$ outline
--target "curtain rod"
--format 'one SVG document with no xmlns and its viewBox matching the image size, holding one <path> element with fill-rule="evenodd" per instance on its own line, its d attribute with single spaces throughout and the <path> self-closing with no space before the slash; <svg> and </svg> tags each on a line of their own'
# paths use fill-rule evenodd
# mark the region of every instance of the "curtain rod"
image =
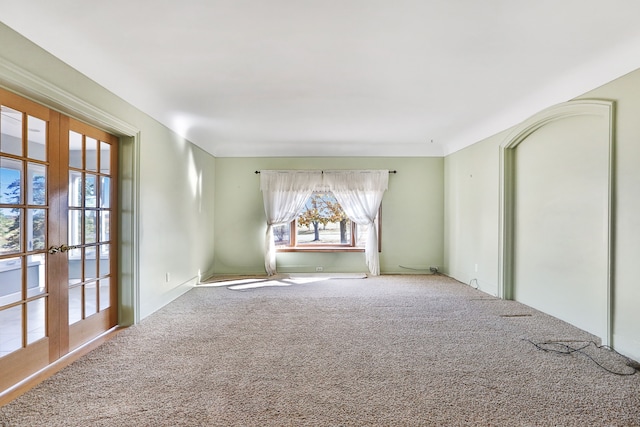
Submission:
<svg viewBox="0 0 640 427">
<path fill-rule="evenodd" d="M 388 172 L 391 174 L 397 174 L 397 170 L 389 170 Z M 258 174 L 262 173 L 258 170 L 257 170 L 253 173 Z M 324 171 L 321 171 L 321 173 L 324 173 Z"/>
</svg>

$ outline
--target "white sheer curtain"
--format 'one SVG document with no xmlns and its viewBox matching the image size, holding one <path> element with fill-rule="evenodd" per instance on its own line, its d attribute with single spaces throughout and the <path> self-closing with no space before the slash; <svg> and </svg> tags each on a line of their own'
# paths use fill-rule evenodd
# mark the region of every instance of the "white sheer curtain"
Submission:
<svg viewBox="0 0 640 427">
<path fill-rule="evenodd" d="M 359 225 L 368 225 L 368 235 L 365 247 L 365 258 L 371 274 L 376 275 L 380 274 L 378 247 L 377 227 L 375 227 L 374 221 L 379 209 L 384 193 L 388 187 L 388 170 L 364 170 L 360 171 L 324 171 L 323 182 L 333 193 L 336 199 L 351 221 Z"/>
<path fill-rule="evenodd" d="M 305 203 L 315 189 L 322 185 L 322 171 L 297 171 L 293 170 L 287 171 L 266 170 L 260 172 L 260 187 L 263 194 L 264 207 L 267 221 L 267 228 L 265 242 L 265 268 L 268 275 L 274 275 L 276 271 L 276 252 L 273 231 L 274 225 L 287 224 L 297 217 L 304 207 Z"/>
</svg>

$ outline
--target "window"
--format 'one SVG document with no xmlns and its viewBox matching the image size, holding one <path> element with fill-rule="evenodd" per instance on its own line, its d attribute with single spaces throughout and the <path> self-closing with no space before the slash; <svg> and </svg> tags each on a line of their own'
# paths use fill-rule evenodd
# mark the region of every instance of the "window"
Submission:
<svg viewBox="0 0 640 427">
<path fill-rule="evenodd" d="M 294 251 L 364 251 L 367 236 L 368 226 L 357 225 L 348 219 L 332 192 L 328 191 L 316 191 L 310 196 L 305 205 L 305 208 L 292 223 L 274 227 L 274 238 L 277 250 L 281 252 Z M 378 229 L 378 243 L 380 248 L 380 210 L 375 222 Z"/>
</svg>

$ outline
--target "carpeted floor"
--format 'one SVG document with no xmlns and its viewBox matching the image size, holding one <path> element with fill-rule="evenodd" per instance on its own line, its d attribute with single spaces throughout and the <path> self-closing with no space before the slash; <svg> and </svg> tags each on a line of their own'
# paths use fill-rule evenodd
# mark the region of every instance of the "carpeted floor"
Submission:
<svg viewBox="0 0 640 427">
<path fill-rule="evenodd" d="M 195 289 L 129 329 L 0 410 L 0 426 L 498 426 L 640 426 L 640 374 L 620 376 L 634 372 L 623 357 L 589 343 L 594 336 L 514 301 L 503 301 L 442 276 L 383 276 L 369 279 L 291 280 L 244 282 L 232 289 L 219 283 Z M 542 342 L 561 341 L 578 351 Z"/>
</svg>

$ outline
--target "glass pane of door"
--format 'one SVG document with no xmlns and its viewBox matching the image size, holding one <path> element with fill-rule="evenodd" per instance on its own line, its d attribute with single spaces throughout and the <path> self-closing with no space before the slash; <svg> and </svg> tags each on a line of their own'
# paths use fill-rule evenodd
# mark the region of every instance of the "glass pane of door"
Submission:
<svg viewBox="0 0 640 427">
<path fill-rule="evenodd" d="M 85 139 L 85 169 L 89 171 L 98 171 L 98 141 L 92 137 L 86 136 Z"/>
<path fill-rule="evenodd" d="M 83 138 L 81 134 L 73 131 L 69 132 L 68 150 L 69 162 L 69 166 L 73 168 L 83 168 Z"/>
<path fill-rule="evenodd" d="M 31 298 L 35 296 L 42 295 L 46 292 L 46 257 L 44 253 L 35 254 L 27 256 L 27 298 Z"/>
<path fill-rule="evenodd" d="M 27 166 L 27 203 L 34 205 L 46 205 L 46 189 L 47 185 L 46 176 L 46 166 L 39 164 L 30 162 Z"/>
<path fill-rule="evenodd" d="M 69 325 L 73 324 L 80 321 L 83 317 L 82 313 L 83 305 L 83 289 L 82 285 L 78 285 L 80 286 L 69 287 L 68 305 L 69 313 L 68 321 Z"/>
<path fill-rule="evenodd" d="M 27 345 L 35 342 L 45 337 L 46 335 L 46 298 L 40 298 L 27 303 L 27 317 L 26 321 L 27 327 Z"/>
<path fill-rule="evenodd" d="M 34 159 L 43 161 L 47 161 L 47 140 L 46 136 L 47 128 L 47 122 L 36 117 L 27 116 L 28 140 L 28 157 Z"/>
<path fill-rule="evenodd" d="M 0 223 L 2 227 L 2 233 L 0 236 L 0 255 L 5 254 L 18 253 L 21 249 L 21 227 L 22 209 L 18 208 L 0 208 Z"/>
<path fill-rule="evenodd" d="M 0 203 L 5 204 L 20 204 L 22 197 L 22 180 L 23 162 L 21 161 L 2 156 L 0 159 L 0 191 Z"/>
<path fill-rule="evenodd" d="M 106 278 L 99 281 L 99 298 L 100 310 L 103 310 L 111 306 L 111 296 L 110 279 Z"/>
<path fill-rule="evenodd" d="M 0 301 L 2 305 L 9 305 L 20 301 L 23 299 L 22 292 L 22 276 L 23 272 L 22 259 L 21 257 L 13 257 L 0 260 Z"/>
<path fill-rule="evenodd" d="M 23 113 L 19 111 L 4 105 L 0 105 L 0 153 L 22 156 L 23 138 Z"/>
<path fill-rule="evenodd" d="M 0 357 L 5 356 L 13 352 L 22 348 L 22 305 L 18 305 L 0 311 L 0 323 L 3 327 L 0 331 Z"/>
</svg>

